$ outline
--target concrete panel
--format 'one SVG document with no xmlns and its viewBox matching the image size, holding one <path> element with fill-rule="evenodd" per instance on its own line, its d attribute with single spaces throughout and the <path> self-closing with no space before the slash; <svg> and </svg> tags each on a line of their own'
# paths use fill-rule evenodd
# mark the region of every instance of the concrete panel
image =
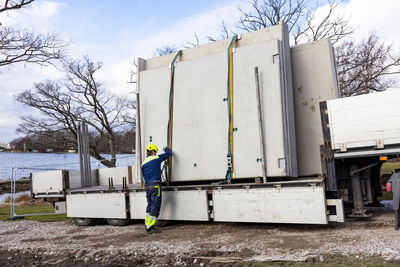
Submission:
<svg viewBox="0 0 400 267">
<path fill-rule="evenodd" d="M 332 48 L 328 39 L 297 46 L 291 48 L 291 55 L 294 98 L 297 154 L 298 172 L 298 176 L 316 175 L 321 174 L 320 152 L 319 147 L 323 142 L 319 105 L 320 101 L 338 98 L 338 89 L 336 77 L 336 71 Z"/>
<path fill-rule="evenodd" d="M 67 212 L 67 217 L 86 218 L 103 218 L 126 219 L 126 208 L 125 193 L 90 193 L 88 194 L 67 194 L 66 198 Z"/>
<path fill-rule="evenodd" d="M 123 177 L 126 177 L 127 180 L 126 180 L 128 184 L 132 184 L 134 183 L 133 178 L 133 174 L 134 172 L 132 166 L 124 166 L 122 167 L 106 168 L 102 168 L 98 169 L 99 177 L 99 185 L 104 185 L 108 186 L 109 184 L 108 179 L 109 177 L 113 178 L 113 184 L 116 185 L 122 185 L 123 183 Z"/>
<path fill-rule="evenodd" d="M 327 224 L 327 220 L 324 191 L 323 187 L 284 187 L 279 189 L 275 188 L 241 189 L 231 189 L 213 190 L 214 221 L 241 222 L 274 223 L 295 223 L 318 224 Z"/>
<path fill-rule="evenodd" d="M 142 160 L 146 159 L 146 148 L 149 143 L 153 143 L 158 146 L 160 151 L 167 143 L 168 109 L 170 78 L 170 69 L 166 68 L 160 69 L 140 71 L 140 109 L 141 121 L 140 128 L 141 126 Z"/>
<path fill-rule="evenodd" d="M 268 42 L 238 48 L 234 56 L 235 67 L 234 68 L 234 127 L 238 129 L 234 133 L 234 170 L 236 177 L 253 177 L 262 176 L 261 162 L 257 161 L 261 156 L 258 126 L 258 121 L 254 72 L 254 67 L 258 65 L 259 73 L 262 107 L 264 127 L 264 133 L 265 147 L 267 163 L 267 176 L 286 176 L 285 168 L 280 168 L 279 163 L 279 159 L 285 158 L 285 142 L 283 132 L 284 123 L 283 121 L 282 92 L 280 60 L 274 59 L 275 56 L 279 57 L 279 44 L 278 40 L 273 40 Z"/>
<path fill-rule="evenodd" d="M 162 205 L 159 219 L 166 220 L 205 221 L 209 220 L 208 210 L 207 191 L 205 190 L 193 190 L 189 191 L 162 191 Z M 147 205 L 146 196 L 146 192 L 131 192 L 130 195 L 131 219 L 144 219 Z"/>
<path fill-rule="evenodd" d="M 348 149 L 364 147 L 376 147 L 380 141 L 384 145 L 382 146 L 400 144 L 400 90 L 391 90 L 389 91 L 333 100 L 328 101 L 328 110 L 330 130 L 333 149 L 341 150 L 343 148 Z"/>
<path fill-rule="evenodd" d="M 238 128 L 234 135 L 234 178 L 242 178 L 262 176 L 261 163 L 256 159 L 261 158 L 260 153 L 255 96 L 254 75 L 254 67 L 258 66 L 261 73 L 261 84 L 263 88 L 262 104 L 266 118 L 266 131 L 267 171 L 269 176 L 296 176 L 297 172 L 293 109 L 292 102 L 291 75 L 287 27 L 285 23 L 269 29 L 243 35 L 237 44 L 233 62 L 234 76 L 234 128 Z M 227 97 L 226 86 L 227 60 L 226 55 L 227 39 L 184 51 L 176 66 L 175 79 L 173 150 L 173 162 L 172 181 L 224 179 L 226 171 L 227 138 L 228 123 L 227 104 L 223 99 Z M 154 143 L 160 147 L 164 146 L 167 140 L 168 105 L 170 80 L 167 62 L 173 57 L 170 55 L 146 60 L 146 70 L 140 72 L 141 114 L 142 144 Z"/>
<path fill-rule="evenodd" d="M 289 45 L 289 42 L 287 32 L 287 26 L 285 23 L 281 23 L 281 24 L 241 35 L 240 41 L 236 47 L 241 47 L 251 45 L 262 42 L 269 41 L 275 39 L 281 40 Z M 230 39 L 223 39 L 215 42 L 211 42 L 200 46 L 188 49 L 185 49 L 185 52 L 182 56 L 182 61 L 184 61 L 196 58 L 217 54 L 222 52 L 226 52 L 228 46 L 230 42 Z M 169 54 L 163 56 L 151 58 L 146 60 L 146 69 L 148 70 L 166 67 L 168 67 L 172 61 L 174 54 Z"/>
<path fill-rule="evenodd" d="M 226 165 L 228 122 L 227 106 L 223 99 L 226 98 L 226 75 L 227 71 L 226 52 L 214 55 L 180 62 L 177 65 L 175 77 L 175 91 L 173 145 L 172 147 L 174 155 L 173 160 L 172 181 L 198 180 L 205 179 L 220 179 L 226 176 Z"/>
<path fill-rule="evenodd" d="M 81 181 L 81 177 L 79 169 L 78 171 L 68 171 L 69 187 L 69 189 L 82 188 Z M 97 169 L 92 169 L 91 172 L 92 177 L 94 177 L 94 181 L 98 181 L 98 174 Z"/>
<path fill-rule="evenodd" d="M 37 172 L 32 173 L 32 192 L 34 195 L 39 194 L 63 194 L 64 186 L 64 178 L 63 171 L 61 170 L 53 170 L 55 171 Z"/>
</svg>

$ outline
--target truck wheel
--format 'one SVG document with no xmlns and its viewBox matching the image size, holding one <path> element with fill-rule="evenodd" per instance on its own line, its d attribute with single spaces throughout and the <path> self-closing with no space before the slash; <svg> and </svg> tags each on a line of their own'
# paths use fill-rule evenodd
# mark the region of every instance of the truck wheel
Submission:
<svg viewBox="0 0 400 267">
<path fill-rule="evenodd" d="M 128 224 L 129 224 L 130 220 L 130 218 L 126 218 L 128 219 L 106 219 L 106 220 L 109 225 L 116 226 L 124 226 Z"/>
<path fill-rule="evenodd" d="M 75 224 L 75 225 L 80 226 L 91 226 L 95 225 L 96 221 L 96 219 L 94 218 L 75 218 L 73 219 Z"/>
</svg>

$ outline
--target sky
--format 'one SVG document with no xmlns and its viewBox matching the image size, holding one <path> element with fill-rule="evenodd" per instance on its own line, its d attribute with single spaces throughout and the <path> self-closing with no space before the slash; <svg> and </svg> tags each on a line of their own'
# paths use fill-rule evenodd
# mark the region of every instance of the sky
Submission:
<svg viewBox="0 0 400 267">
<path fill-rule="evenodd" d="M 92 0 L 36 0 L 30 7 L 18 11 L 0 15 L 0 22 L 4 25 L 16 27 L 44 33 L 49 32 L 56 32 L 65 40 L 71 42 L 67 52 L 70 57 L 77 58 L 87 55 L 95 61 L 102 62 L 103 67 L 98 77 L 107 89 L 115 93 L 133 97 L 134 86 L 128 83 L 130 71 L 135 57 L 153 57 L 157 48 L 169 44 L 180 46 L 187 41 L 194 41 L 194 33 L 198 34 L 201 43 L 206 42 L 206 36 L 217 36 L 222 18 L 231 25 L 240 17 L 238 7 L 246 9 L 249 1 L 229 0 L 209 0 L 195 1 L 171 0 L 157 1 L 133 0 L 129 1 L 119 0 L 108 1 Z M 49 79 L 57 80 L 63 77 L 63 73 L 53 67 L 44 67 L 20 64 L 0 68 L 0 142 L 9 142 L 21 135 L 16 133 L 20 116 L 32 114 L 32 110 L 15 102 L 13 96 L 25 90 L 32 88 L 34 83 Z M 351 38 L 356 41 L 366 38 L 369 32 L 374 31 L 385 41 L 393 44 L 396 48 L 400 48 L 400 36 L 398 27 L 400 20 L 398 13 L 400 6 L 400 0 L 347 0 L 340 7 L 340 11 L 350 17 L 350 25 L 356 29 Z M 324 12 L 323 6 L 316 12 Z"/>
</svg>

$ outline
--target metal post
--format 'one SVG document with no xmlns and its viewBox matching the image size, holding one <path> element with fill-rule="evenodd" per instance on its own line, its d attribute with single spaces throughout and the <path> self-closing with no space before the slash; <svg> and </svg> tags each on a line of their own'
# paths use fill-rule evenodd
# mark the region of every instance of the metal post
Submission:
<svg viewBox="0 0 400 267">
<path fill-rule="evenodd" d="M 13 192 L 12 196 L 13 202 L 13 217 L 16 216 L 15 209 L 16 192 L 16 182 L 17 168 L 14 168 L 13 183 Z"/>
<path fill-rule="evenodd" d="M 93 183 L 91 175 L 91 167 L 89 151 L 89 145 L 88 128 L 84 121 L 78 127 L 78 143 L 79 159 L 80 165 L 81 183 L 82 187 L 89 187 L 93 185 Z"/>
<path fill-rule="evenodd" d="M 15 209 L 15 205 L 16 183 L 16 172 L 17 168 L 16 167 L 12 167 L 12 173 L 10 185 L 11 185 L 10 192 L 10 218 L 8 219 L 14 219 L 16 216 Z"/>
<path fill-rule="evenodd" d="M 354 165 L 350 166 L 350 173 L 352 184 L 353 199 L 354 207 L 350 216 L 348 217 L 368 217 L 372 215 L 373 214 L 368 214 L 366 213 L 366 209 L 364 207 L 362 190 L 361 185 L 361 180 L 360 173 L 358 170 L 358 166 Z"/>
<path fill-rule="evenodd" d="M 14 208 L 14 177 L 14 167 L 12 167 L 12 172 L 10 184 L 10 218 L 14 217 L 15 213 Z"/>
<path fill-rule="evenodd" d="M 144 70 L 145 68 L 146 61 L 145 60 L 140 58 L 136 58 L 136 63 L 137 67 L 136 72 L 136 84 L 137 88 L 136 93 L 136 152 L 136 169 L 137 179 L 140 180 L 142 187 L 144 187 L 144 182 L 141 170 L 142 156 L 141 132 L 141 126 L 140 105 L 140 71 Z"/>
<path fill-rule="evenodd" d="M 136 160 L 137 172 L 137 176 L 140 180 L 142 187 L 144 187 L 144 181 L 142 175 L 141 169 L 142 155 L 141 136 L 141 129 L 140 110 L 140 99 L 138 91 L 136 94 L 137 107 L 136 112 L 137 116 L 136 117 L 136 137 L 137 135 L 136 142 Z"/>
<path fill-rule="evenodd" d="M 257 102 L 258 118 L 258 122 L 260 139 L 261 159 L 262 165 L 263 179 L 263 183 L 266 183 L 267 181 L 266 159 L 265 149 L 264 144 L 265 146 L 264 140 L 263 121 L 262 116 L 261 99 L 261 95 L 259 83 L 259 76 L 258 67 L 255 67 L 254 70 L 255 76 L 256 92 Z"/>
<path fill-rule="evenodd" d="M 85 150 L 84 158 L 85 156 L 85 165 L 87 178 L 88 182 L 88 186 L 92 186 L 94 185 L 93 178 L 91 174 L 91 168 L 89 144 L 88 126 L 83 122 L 84 130 L 83 135 L 84 133 L 85 144 L 84 142 L 85 146 L 84 148 Z"/>
</svg>

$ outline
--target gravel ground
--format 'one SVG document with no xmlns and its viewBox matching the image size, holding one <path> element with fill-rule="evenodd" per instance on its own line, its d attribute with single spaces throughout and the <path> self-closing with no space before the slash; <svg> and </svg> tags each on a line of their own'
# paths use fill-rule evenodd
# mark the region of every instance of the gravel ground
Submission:
<svg viewBox="0 0 400 267">
<path fill-rule="evenodd" d="M 107 264 L 164 266 L 173 265 L 190 265 L 194 266 L 242 264 L 246 262 L 283 260 L 296 261 L 304 261 L 310 257 L 322 262 L 328 254 L 354 255 L 358 258 L 378 257 L 400 263 L 400 232 L 393 229 L 393 214 L 389 212 L 381 212 L 368 219 L 360 220 L 348 219 L 344 224 L 331 224 L 327 226 L 266 224 L 212 223 L 175 223 L 163 228 L 162 233 L 157 235 L 146 235 L 142 222 L 123 227 L 110 226 L 105 224 L 91 227 L 78 227 L 70 220 L 58 222 L 42 222 L 28 221 L 0 222 L 0 263 L 12 265 L 44 265 L 48 264 L 65 265 L 103 265 Z"/>
</svg>

